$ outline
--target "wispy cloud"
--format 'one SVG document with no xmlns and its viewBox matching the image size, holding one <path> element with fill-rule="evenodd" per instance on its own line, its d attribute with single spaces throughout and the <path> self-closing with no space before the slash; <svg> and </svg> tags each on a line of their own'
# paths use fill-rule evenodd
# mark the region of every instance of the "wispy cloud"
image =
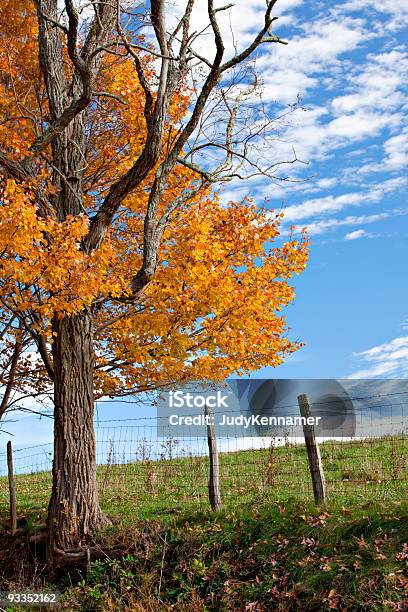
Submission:
<svg viewBox="0 0 408 612">
<path fill-rule="evenodd" d="M 383 155 L 380 161 L 365 164 L 356 171 L 360 174 L 366 174 L 374 172 L 390 172 L 400 170 L 408 166 L 408 127 L 402 129 L 400 133 L 386 140 L 383 144 Z"/>
<path fill-rule="evenodd" d="M 391 18 L 384 24 L 386 28 L 392 31 L 403 29 L 408 23 L 408 6 L 404 0 L 349 0 L 349 1 L 340 6 L 342 11 L 358 12 L 364 9 L 368 9 L 372 15 L 374 12 L 385 14 Z"/>
<path fill-rule="evenodd" d="M 395 215 L 404 214 L 408 214 L 401 211 L 388 211 L 382 213 L 370 215 L 363 215 L 357 216 L 351 215 L 341 219 L 333 218 L 316 222 L 307 226 L 309 235 L 317 235 L 340 227 L 349 226 L 359 226 L 378 222 Z"/>
<path fill-rule="evenodd" d="M 408 54 L 397 50 L 386 53 L 367 55 L 367 64 L 353 70 L 348 82 L 351 93 L 335 97 L 332 101 L 332 108 L 335 113 L 348 115 L 362 111 L 370 112 L 377 111 L 391 111 L 396 109 L 408 99 L 404 91 L 408 69 Z"/>
<path fill-rule="evenodd" d="M 366 363 L 368 367 L 354 372 L 349 378 L 355 379 L 362 378 L 373 378 L 385 376 L 392 378 L 399 378 L 407 375 L 408 371 L 408 336 L 402 336 L 394 339 L 389 342 L 375 346 L 367 350 L 354 354 L 353 356 Z"/>
<path fill-rule="evenodd" d="M 359 229 L 353 231 L 346 234 L 345 233 L 344 239 L 347 241 L 352 241 L 363 238 L 373 238 L 378 237 L 378 235 L 370 233 L 363 229 Z"/>
<path fill-rule="evenodd" d="M 331 68 L 333 72 L 340 67 L 339 57 L 360 45 L 369 32 L 364 30 L 362 23 L 359 19 L 345 19 L 341 22 L 326 20 L 317 20 L 308 24 L 299 35 L 291 37 L 289 46 L 284 48 L 274 46 L 269 48 L 258 61 L 258 66 L 261 70 L 264 81 L 264 97 L 267 102 L 278 101 L 285 103 L 293 103 L 299 93 L 304 95 L 308 90 L 319 86 L 320 82 L 318 76 L 326 72 Z"/>
<path fill-rule="evenodd" d="M 285 222 L 296 222 L 329 213 L 339 212 L 346 208 L 379 202 L 386 194 L 394 192 L 408 186 L 408 180 L 405 176 L 401 176 L 379 183 L 371 185 L 364 191 L 357 191 L 346 193 L 339 195 L 331 195 L 324 197 L 307 200 L 300 204 L 291 205 L 284 209 L 284 214 Z"/>
<path fill-rule="evenodd" d="M 395 217 L 408 215 L 408 210 L 400 209 L 392 209 L 377 214 L 359 215 L 351 215 L 341 218 L 333 217 L 326 219 L 301 225 L 302 227 L 306 227 L 309 235 L 314 236 L 322 234 L 342 227 L 351 226 L 357 227 L 383 221 L 383 220 Z M 282 227 L 281 234 L 285 236 L 291 233 L 290 228 L 286 225 Z M 370 237 L 378 236 L 380 234 L 374 234 Z"/>
</svg>

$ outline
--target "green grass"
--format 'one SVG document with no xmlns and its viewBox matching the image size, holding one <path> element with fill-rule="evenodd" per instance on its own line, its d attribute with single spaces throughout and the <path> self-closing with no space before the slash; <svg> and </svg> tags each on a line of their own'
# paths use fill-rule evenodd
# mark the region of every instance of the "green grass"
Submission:
<svg viewBox="0 0 408 612">
<path fill-rule="evenodd" d="M 67 576 L 58 586 L 64 593 L 61 609 L 78 610 L 165 612 L 172 610 L 196 612 L 237 611 L 268 612 L 272 610 L 348 610 L 408 610 L 408 506 L 407 439 L 386 438 L 349 443 L 326 442 L 320 446 L 327 484 L 328 500 L 326 508 L 314 506 L 305 447 L 291 446 L 220 454 L 223 512 L 210 513 L 207 494 L 208 460 L 205 456 L 98 466 L 98 483 L 103 510 L 114 519 L 113 525 L 98 536 L 103 545 L 127 542 L 130 554 L 120 560 L 108 558 L 92 563 L 86 575 Z M 43 527 L 51 482 L 50 472 L 16 475 L 18 510 L 28 518 L 30 531 Z M 7 479 L 0 478 L 1 516 L 7 518 L 8 498 Z M 7 568 L 0 568 L 3 585 L 7 579 Z"/>
<path fill-rule="evenodd" d="M 131 523 L 136 518 L 144 519 L 170 516 L 182 512 L 208 509 L 207 487 L 209 467 L 207 457 L 181 457 L 168 460 L 99 465 L 97 475 L 102 507 L 110 515 Z M 346 503 L 350 500 L 361 501 L 399 500 L 407 497 L 408 477 L 408 438 L 386 438 L 377 440 L 358 441 L 345 443 L 330 441 L 321 444 L 321 454 L 326 478 L 328 498 L 339 503 Z M 221 492 L 225 509 L 234 509 L 239 505 L 265 496 L 284 502 L 294 496 L 306 501 L 313 499 L 310 476 L 305 447 L 287 445 L 270 449 L 256 449 L 220 454 Z M 30 474 L 20 474 L 15 477 L 18 509 L 19 513 L 27 516 L 33 525 L 44 523 L 51 486 L 51 473 L 43 471 Z M 0 518 L 6 518 L 8 510 L 8 478 L 1 477 L 0 482 Z"/>
<path fill-rule="evenodd" d="M 347 507 L 332 503 L 327 511 L 294 499 L 285 504 L 264 500 L 250 504 L 241 504 L 237 510 L 213 515 L 207 512 L 190 514 L 186 512 L 171 522 L 144 521 L 119 537 L 135 543 L 131 553 L 121 560 L 105 559 L 93 563 L 86 577 L 76 586 L 67 588 L 64 595 L 64 609 L 74 610 L 183 611 L 193 612 L 299 610 L 307 611 L 330 610 L 406 610 L 408 603 L 408 581 L 407 574 L 408 552 L 408 502 L 351 504 Z M 118 539 L 117 529 L 112 529 L 103 538 Z"/>
</svg>

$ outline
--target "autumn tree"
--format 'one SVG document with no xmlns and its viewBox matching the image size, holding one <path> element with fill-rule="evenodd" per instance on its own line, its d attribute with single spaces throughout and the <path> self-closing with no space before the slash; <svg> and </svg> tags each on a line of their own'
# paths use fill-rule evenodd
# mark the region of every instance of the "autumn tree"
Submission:
<svg viewBox="0 0 408 612">
<path fill-rule="evenodd" d="M 0 10 L 0 106 L 1 110 L 0 141 L 1 192 L 0 203 L 1 354 L 3 397 L 0 413 L 24 395 L 46 396 L 52 388 L 55 421 L 53 480 L 47 527 L 47 553 L 50 570 L 81 557 L 95 530 L 107 522 L 98 504 L 93 416 L 95 397 L 130 395 L 179 381 L 199 379 L 221 380 L 236 371 L 246 373 L 266 365 L 277 365 L 299 345 L 289 341 L 282 309 L 295 297 L 288 280 L 304 268 L 307 256 L 307 240 L 290 238 L 276 246 L 280 217 L 247 200 L 225 203 L 215 185 L 256 176 L 285 181 L 284 165 L 297 160 L 274 160 L 275 121 L 260 103 L 260 84 L 251 58 L 263 45 L 284 43 L 272 32 L 274 0 L 268 0 L 260 29 L 246 48 L 224 41 L 220 19 L 231 6 L 215 7 L 212 0 L 207 0 L 206 52 L 200 44 L 202 32 L 192 29 L 195 0 L 186 0 L 182 13 L 173 14 L 163 0 L 151 0 L 149 5 L 113 0 L 80 4 L 71 0 L 3 0 Z"/>
</svg>

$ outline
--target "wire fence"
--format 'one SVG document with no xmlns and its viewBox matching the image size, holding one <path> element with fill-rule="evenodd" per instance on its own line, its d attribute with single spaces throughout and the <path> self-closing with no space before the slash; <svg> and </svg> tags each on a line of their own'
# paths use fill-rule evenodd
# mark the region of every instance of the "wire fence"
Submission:
<svg viewBox="0 0 408 612">
<path fill-rule="evenodd" d="M 186 508 L 201 510 L 209 508 L 208 486 L 210 465 L 207 437 L 191 435 L 187 426 L 180 437 L 159 437 L 157 433 L 158 417 L 137 419 L 104 421 L 96 424 L 97 480 L 102 506 L 109 512 L 125 512 L 142 517 L 164 512 L 176 513 Z M 407 405 L 391 398 L 384 410 L 378 404 L 375 418 L 370 417 L 370 436 L 350 436 L 347 430 L 342 436 L 340 427 L 334 439 L 320 439 L 319 443 L 328 499 L 347 502 L 350 498 L 364 502 L 406 499 L 408 490 L 408 448 Z M 220 490 L 224 508 L 232 508 L 238 503 L 253 502 L 265 496 L 283 502 L 290 497 L 313 499 L 313 492 L 305 441 L 293 427 L 257 437 L 244 437 L 233 430 L 228 436 L 217 437 Z M 33 512 L 45 512 L 51 489 L 52 443 L 14 449 L 13 458 L 18 509 Z M 7 473 L 7 459 L 5 450 L 0 452 L 0 513 L 7 516 L 9 496 Z"/>
</svg>

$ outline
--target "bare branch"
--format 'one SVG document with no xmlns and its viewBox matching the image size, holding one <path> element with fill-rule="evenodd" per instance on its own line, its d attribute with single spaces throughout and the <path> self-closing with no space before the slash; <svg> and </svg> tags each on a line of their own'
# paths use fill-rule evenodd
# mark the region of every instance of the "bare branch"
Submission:
<svg viewBox="0 0 408 612">
<path fill-rule="evenodd" d="M 18 337 L 15 342 L 15 346 L 13 352 L 10 366 L 8 378 L 2 400 L 0 404 L 0 420 L 1 420 L 8 407 L 8 403 L 10 398 L 11 392 L 13 388 L 15 376 L 18 364 L 22 349 L 22 342 L 21 337 Z"/>
<path fill-rule="evenodd" d="M 117 0 L 117 17 L 116 26 L 120 36 L 127 51 L 132 57 L 134 61 L 138 78 L 144 92 L 145 96 L 144 115 L 148 123 L 151 118 L 153 106 L 153 93 L 143 69 L 142 61 L 134 50 L 134 47 L 129 42 L 121 25 L 120 6 L 120 0 Z"/>
<path fill-rule="evenodd" d="M 47 21 L 57 27 L 63 32 L 64 32 L 67 36 L 69 32 L 67 27 L 59 21 L 58 21 L 47 15 L 40 10 L 39 9 L 39 14 L 41 18 Z"/>
<path fill-rule="evenodd" d="M 128 102 L 122 97 L 118 95 L 105 91 L 93 91 L 92 94 L 93 97 L 107 97 L 112 99 L 118 102 L 123 105 L 128 105 Z"/>
<path fill-rule="evenodd" d="M 48 375 L 51 381 L 54 381 L 55 376 L 54 372 L 54 368 L 52 362 L 52 360 L 48 351 L 44 337 L 40 334 L 35 335 L 35 339 L 39 353 L 41 357 Z"/>
<path fill-rule="evenodd" d="M 269 0 L 265 16 L 264 28 L 259 32 L 251 44 L 246 49 L 223 64 L 220 69 L 221 72 L 225 72 L 238 65 L 243 63 L 263 42 L 275 42 L 287 44 L 278 37 L 272 35 L 265 38 L 265 35 L 269 33 L 273 22 L 276 19 L 271 17 L 272 10 L 278 0 Z"/>
<path fill-rule="evenodd" d="M 73 0 L 65 0 L 65 6 L 68 17 L 69 27 L 63 28 L 67 38 L 67 47 L 69 56 L 81 81 L 82 89 L 79 95 L 75 94 L 70 104 L 65 107 L 66 93 L 66 87 L 64 75 L 62 47 L 59 39 L 48 25 L 58 23 L 56 18 L 57 8 L 56 2 L 52 0 L 36 0 L 38 17 L 40 26 L 40 58 L 48 89 L 51 109 L 55 118 L 44 134 L 35 141 L 30 148 L 30 155 L 24 160 L 23 165 L 29 169 L 35 156 L 42 152 L 89 104 L 92 99 L 92 86 L 93 76 L 92 63 L 89 58 L 95 47 L 103 44 L 111 28 L 113 12 L 110 6 L 100 8 L 94 19 L 87 39 L 81 52 L 77 49 L 79 17 Z M 43 11 L 43 6 L 49 9 Z M 92 58 L 95 65 L 96 59 Z"/>
<path fill-rule="evenodd" d="M 28 172 L 21 163 L 11 157 L 6 153 L 0 150 L 0 163 L 6 170 L 10 176 L 19 181 L 23 181 L 30 177 Z"/>
</svg>

